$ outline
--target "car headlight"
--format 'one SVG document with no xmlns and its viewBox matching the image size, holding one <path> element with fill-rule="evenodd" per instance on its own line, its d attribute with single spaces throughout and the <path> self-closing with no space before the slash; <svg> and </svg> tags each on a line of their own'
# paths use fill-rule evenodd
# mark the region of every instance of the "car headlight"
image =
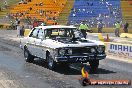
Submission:
<svg viewBox="0 0 132 88">
<path fill-rule="evenodd" d="M 72 54 L 72 49 L 68 49 L 68 54 Z"/>
<path fill-rule="evenodd" d="M 99 46 L 97 50 L 98 50 L 99 53 L 103 53 L 105 49 L 105 47 L 103 46 Z"/>
<path fill-rule="evenodd" d="M 91 48 L 91 53 L 96 53 L 96 50 L 93 48 Z"/>
<path fill-rule="evenodd" d="M 59 52 L 60 55 L 64 55 L 65 53 L 65 49 L 60 49 Z"/>
</svg>

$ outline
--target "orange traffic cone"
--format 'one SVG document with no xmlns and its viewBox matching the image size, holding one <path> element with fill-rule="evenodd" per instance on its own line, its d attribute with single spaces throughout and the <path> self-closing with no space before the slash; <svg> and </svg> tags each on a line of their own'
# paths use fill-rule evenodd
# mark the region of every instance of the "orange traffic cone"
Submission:
<svg viewBox="0 0 132 88">
<path fill-rule="evenodd" d="M 110 39 L 108 33 L 107 36 L 105 40 L 105 42 L 110 42 Z"/>
</svg>

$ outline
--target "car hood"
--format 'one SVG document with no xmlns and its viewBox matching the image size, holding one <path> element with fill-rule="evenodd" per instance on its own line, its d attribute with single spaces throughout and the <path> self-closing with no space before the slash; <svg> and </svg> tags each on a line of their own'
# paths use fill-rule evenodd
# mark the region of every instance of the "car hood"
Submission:
<svg viewBox="0 0 132 88">
<path fill-rule="evenodd" d="M 51 48 L 55 48 L 68 47 L 79 47 L 92 46 L 100 45 L 104 45 L 104 43 L 100 41 L 93 40 L 87 39 L 81 39 L 72 41 L 71 39 L 70 41 L 67 39 L 68 40 L 64 39 L 56 39 L 58 40 L 46 39 L 48 40 L 44 41 L 45 45 Z"/>
</svg>

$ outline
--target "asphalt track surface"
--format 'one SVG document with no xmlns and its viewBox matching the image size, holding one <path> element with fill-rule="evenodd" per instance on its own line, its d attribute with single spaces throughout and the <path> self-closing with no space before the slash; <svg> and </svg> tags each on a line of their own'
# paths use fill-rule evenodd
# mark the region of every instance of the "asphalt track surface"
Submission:
<svg viewBox="0 0 132 88">
<path fill-rule="evenodd" d="M 26 63 L 23 56 L 23 52 L 19 47 L 19 43 L 1 38 L 0 39 L 0 88 L 83 88 L 80 84 L 78 80 L 81 76 L 80 70 L 83 65 L 71 65 L 69 69 L 61 67 L 57 68 L 55 71 L 48 70 L 46 64 L 43 60 L 38 60 L 36 57 L 36 60 L 32 63 Z M 89 78 L 92 79 L 128 79 L 132 80 L 132 63 L 128 63 L 120 61 L 107 58 L 104 60 L 100 61 L 100 65 L 98 71 L 98 73 L 94 74 L 89 74 Z M 125 85 L 119 86 L 109 86 L 103 85 L 105 86 L 88 86 L 84 88 L 132 88 L 132 85 L 126 86 Z"/>
</svg>

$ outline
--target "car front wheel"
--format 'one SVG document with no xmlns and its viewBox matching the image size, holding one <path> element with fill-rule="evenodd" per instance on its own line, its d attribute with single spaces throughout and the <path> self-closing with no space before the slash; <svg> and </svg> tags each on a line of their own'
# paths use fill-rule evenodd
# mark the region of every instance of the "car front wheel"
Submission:
<svg viewBox="0 0 132 88">
<path fill-rule="evenodd" d="M 27 49 L 25 49 L 24 52 L 25 61 L 28 62 L 32 63 L 34 61 L 34 57 L 31 55 Z"/>
<path fill-rule="evenodd" d="M 50 55 L 48 56 L 47 57 L 47 63 L 48 67 L 50 70 L 54 70 L 56 65 L 56 63 Z"/>
</svg>

